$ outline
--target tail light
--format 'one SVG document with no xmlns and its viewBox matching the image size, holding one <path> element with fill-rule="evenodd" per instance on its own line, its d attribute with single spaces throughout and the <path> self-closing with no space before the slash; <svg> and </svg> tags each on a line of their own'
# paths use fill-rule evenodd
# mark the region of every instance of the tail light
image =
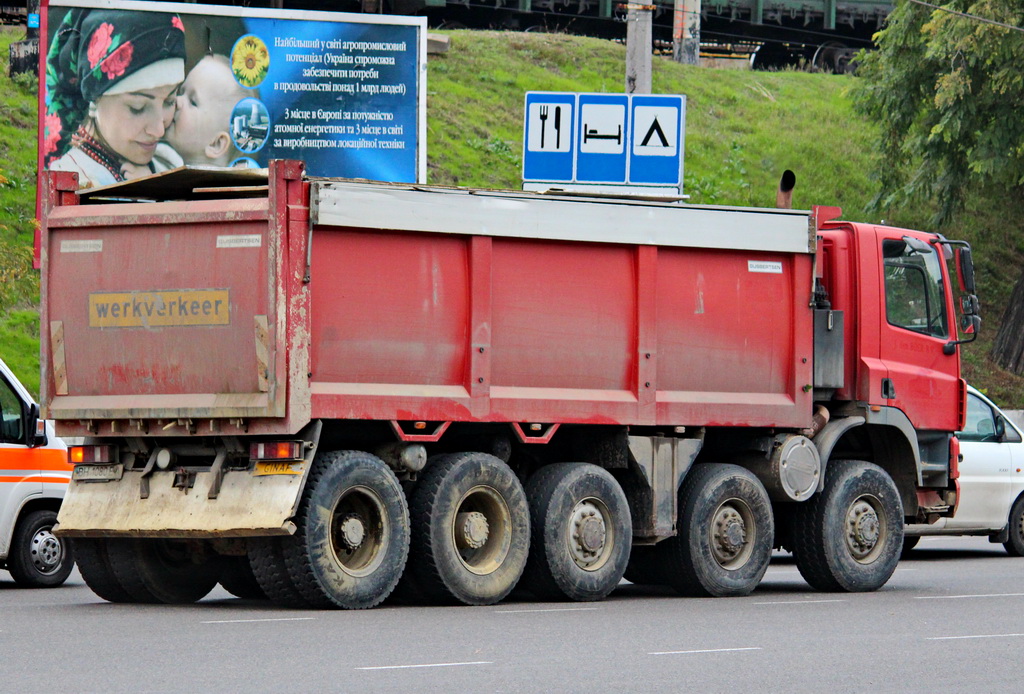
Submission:
<svg viewBox="0 0 1024 694">
<path fill-rule="evenodd" d="M 949 455 L 950 459 L 949 468 L 949 478 L 956 481 L 959 477 L 960 447 L 959 439 L 955 436 L 951 436 L 949 444 Z"/>
<path fill-rule="evenodd" d="M 252 443 L 250 447 L 250 459 L 254 461 L 262 461 L 266 460 L 279 461 L 298 461 L 303 459 L 303 443 L 300 441 L 281 441 L 279 442 L 270 442 Z"/>
<path fill-rule="evenodd" d="M 69 459 L 72 464 L 105 464 L 114 462 L 114 450 L 112 446 L 108 445 L 87 445 L 83 446 L 73 446 L 69 448 Z"/>
</svg>

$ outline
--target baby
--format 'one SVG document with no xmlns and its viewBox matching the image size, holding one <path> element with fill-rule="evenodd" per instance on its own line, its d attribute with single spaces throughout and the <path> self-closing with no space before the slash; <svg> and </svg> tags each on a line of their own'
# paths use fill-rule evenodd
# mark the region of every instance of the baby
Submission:
<svg viewBox="0 0 1024 694">
<path fill-rule="evenodd" d="M 232 110 L 241 99 L 255 96 L 255 91 L 241 87 L 234 78 L 229 61 L 225 56 L 212 54 L 199 61 L 189 73 L 180 88 L 174 120 L 166 132 L 165 139 L 181 156 L 186 165 L 200 165 L 226 166 L 241 154 L 234 145 L 229 133 Z"/>
</svg>

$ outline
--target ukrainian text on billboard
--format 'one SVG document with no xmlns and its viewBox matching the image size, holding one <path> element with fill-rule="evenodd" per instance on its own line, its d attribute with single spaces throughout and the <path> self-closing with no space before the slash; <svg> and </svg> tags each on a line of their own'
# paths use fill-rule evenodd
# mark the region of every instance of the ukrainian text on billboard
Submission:
<svg viewBox="0 0 1024 694">
<path fill-rule="evenodd" d="M 263 167 L 272 159 L 303 159 L 308 174 L 404 182 L 421 182 L 425 171 L 422 132 L 424 102 L 421 81 L 426 24 L 420 19 L 314 12 L 289 12 L 167 3 L 106 3 L 94 0 L 71 0 L 74 4 L 51 3 L 47 11 L 45 76 L 42 80 L 44 114 L 39 144 L 43 168 L 76 171 L 83 187 L 110 184 L 182 165 Z"/>
</svg>

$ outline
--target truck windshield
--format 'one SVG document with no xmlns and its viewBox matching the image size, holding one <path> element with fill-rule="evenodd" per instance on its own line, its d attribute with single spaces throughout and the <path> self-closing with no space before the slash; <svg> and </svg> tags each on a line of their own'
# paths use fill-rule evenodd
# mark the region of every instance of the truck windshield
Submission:
<svg viewBox="0 0 1024 694">
<path fill-rule="evenodd" d="M 895 326 L 936 337 L 944 338 L 948 336 L 948 324 L 945 304 L 939 254 L 933 250 L 922 251 L 899 239 L 890 239 L 883 242 L 883 251 L 885 270 L 886 313 L 888 322 Z"/>
</svg>

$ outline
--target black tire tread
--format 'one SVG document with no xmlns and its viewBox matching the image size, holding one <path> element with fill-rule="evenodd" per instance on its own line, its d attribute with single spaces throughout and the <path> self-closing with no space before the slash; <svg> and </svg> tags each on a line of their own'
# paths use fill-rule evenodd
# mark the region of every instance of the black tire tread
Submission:
<svg viewBox="0 0 1024 694">
<path fill-rule="evenodd" d="M 632 529 L 628 503 L 617 481 L 602 468 L 588 463 L 557 463 L 542 467 L 529 480 L 525 488 L 531 519 L 531 549 L 520 584 L 540 599 L 551 600 L 595 601 L 605 598 L 620 581 L 628 560 L 628 548 L 632 538 Z M 562 483 L 576 475 L 590 474 L 611 485 L 611 495 L 619 497 L 602 499 L 611 513 L 617 510 L 624 513 L 625 528 L 619 528 L 616 532 L 618 547 L 613 547 L 613 555 L 617 550 L 619 556 L 609 556 L 610 563 L 604 566 L 613 573 L 598 579 L 596 574 L 583 581 L 578 580 L 580 570 L 574 563 L 563 565 L 552 561 L 548 551 L 546 519 Z M 626 553 L 622 554 L 621 542 L 625 544 Z M 599 585 L 603 580 L 607 585 Z"/>
<path fill-rule="evenodd" d="M 223 589 L 235 596 L 242 599 L 257 600 L 266 600 L 267 596 L 256 579 L 247 556 L 227 556 L 222 559 L 223 567 L 219 582 Z"/>
<path fill-rule="evenodd" d="M 836 480 L 849 471 L 861 467 L 866 467 L 884 472 L 874 464 L 856 460 L 832 460 L 827 464 L 825 476 L 825 489 L 797 507 L 794 518 L 793 549 L 797 567 L 802 577 L 811 587 L 824 592 L 848 592 L 848 588 L 840 581 L 831 565 L 826 546 L 826 527 L 825 508 L 830 498 L 830 487 Z M 898 520 L 901 530 L 903 521 L 902 515 Z M 899 543 L 902 550 L 902 536 Z"/>
<path fill-rule="evenodd" d="M 1024 556 L 1024 537 L 1021 533 L 1021 516 L 1024 515 L 1024 495 L 1020 495 L 1015 501 L 1012 506 L 1008 518 L 1008 538 L 1006 542 L 1002 543 L 1009 556 L 1020 557 Z"/>
<path fill-rule="evenodd" d="M 114 573 L 107 554 L 107 543 L 113 541 L 105 538 L 77 538 L 75 558 L 80 573 L 87 586 L 100 598 L 112 603 L 134 603 L 138 602 L 121 584 Z"/>
<path fill-rule="evenodd" d="M 288 608 L 305 608 L 310 606 L 297 589 L 291 579 L 286 568 L 279 538 L 254 538 L 249 541 L 248 555 L 251 569 L 257 582 L 267 597 L 277 605 Z"/>
<path fill-rule="evenodd" d="M 747 595 L 755 588 L 767 567 L 774 538 L 770 501 L 759 481 L 744 468 L 729 464 L 715 463 L 704 463 L 695 465 L 680 488 L 678 499 L 678 512 L 677 535 L 661 544 L 667 560 L 664 565 L 671 567 L 671 571 L 663 571 L 665 582 L 682 595 L 693 597 L 719 597 Z M 738 472 L 745 476 L 759 488 L 768 509 L 769 528 L 759 528 L 759 533 L 768 533 L 767 551 L 762 561 L 764 565 L 759 571 L 757 581 L 742 589 L 727 589 L 719 586 L 712 590 L 702 582 L 690 552 L 688 532 L 696 523 L 693 517 L 694 507 L 706 491 L 706 486 L 713 478 L 732 471 Z M 764 542 L 762 537 L 757 542 Z"/>
<path fill-rule="evenodd" d="M 477 598 L 459 593 L 458 587 L 450 584 L 444 575 L 438 560 L 444 558 L 449 548 L 442 544 L 436 546 L 431 526 L 440 514 L 445 488 L 453 470 L 472 458 L 483 456 L 491 462 L 506 467 L 505 463 L 491 454 L 475 452 L 464 452 L 438 456 L 426 470 L 417 485 L 410 510 L 412 536 L 409 564 L 413 572 L 413 583 L 428 602 L 443 604 L 460 603 L 470 605 L 484 605 L 498 603 L 512 591 L 522 574 L 527 557 L 523 557 L 518 573 L 505 588 L 486 598 Z M 526 526 L 526 552 L 528 557 L 529 545 L 529 511 L 521 485 L 512 470 L 508 469 L 509 474 L 519 488 L 522 497 Z M 514 525 L 516 521 L 514 508 L 509 508 Z"/>
<path fill-rule="evenodd" d="M 396 526 L 391 534 L 391 542 L 399 542 L 398 538 L 404 538 L 404 544 L 395 545 L 402 559 L 396 576 L 389 587 L 376 593 L 371 600 L 352 600 L 342 603 L 332 596 L 317 574 L 307 542 L 307 522 L 314 493 L 322 483 L 322 479 L 333 467 L 361 457 L 372 459 L 379 464 L 379 470 L 399 492 L 402 508 L 401 517 L 393 519 L 397 525 L 407 522 L 404 492 L 394 472 L 374 456 L 363 451 L 334 451 L 319 455 L 315 459 L 294 520 L 297 528 L 294 535 L 281 539 L 280 545 L 285 567 L 292 584 L 309 607 L 320 609 L 367 609 L 377 606 L 392 593 L 404 569 L 408 552 L 409 532 L 399 532 Z"/>
</svg>

